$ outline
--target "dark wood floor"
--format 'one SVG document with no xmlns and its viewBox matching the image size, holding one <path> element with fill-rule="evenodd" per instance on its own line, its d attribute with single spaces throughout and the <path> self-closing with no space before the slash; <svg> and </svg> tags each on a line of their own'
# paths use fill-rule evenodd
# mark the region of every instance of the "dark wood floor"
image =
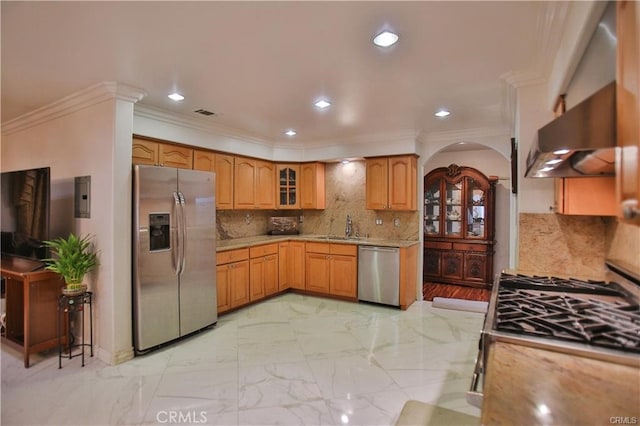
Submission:
<svg viewBox="0 0 640 426">
<path fill-rule="evenodd" d="M 489 301 L 491 292 L 490 290 L 475 288 L 464 286 L 428 282 L 423 284 L 423 298 L 427 301 L 432 301 L 434 297 L 442 297 L 468 300 L 483 301 Z"/>
</svg>

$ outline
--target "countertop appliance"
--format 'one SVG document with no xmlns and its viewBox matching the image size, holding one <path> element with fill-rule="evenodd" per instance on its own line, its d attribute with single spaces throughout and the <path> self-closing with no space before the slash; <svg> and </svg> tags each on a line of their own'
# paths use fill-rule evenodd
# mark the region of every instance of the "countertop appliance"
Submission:
<svg viewBox="0 0 640 426">
<path fill-rule="evenodd" d="M 365 246 L 359 246 L 358 251 L 358 300 L 395 306 L 399 306 L 399 248 L 395 247 Z"/>
<path fill-rule="evenodd" d="M 160 345 L 217 323 L 216 265 L 214 260 L 216 248 L 215 193 L 215 173 L 163 167 L 136 165 L 134 169 L 133 194 L 133 294 L 134 346 L 136 353 L 140 354 Z"/>
<path fill-rule="evenodd" d="M 496 277 L 480 340 L 478 356 L 470 390 L 467 394 L 467 402 L 480 408 L 483 394 L 479 391 L 490 344 L 497 341 L 554 351 L 626 365 L 640 367 L 640 315 L 639 278 L 629 275 L 614 264 L 608 263 L 607 281 L 594 281 L 570 278 L 502 274 Z"/>
</svg>

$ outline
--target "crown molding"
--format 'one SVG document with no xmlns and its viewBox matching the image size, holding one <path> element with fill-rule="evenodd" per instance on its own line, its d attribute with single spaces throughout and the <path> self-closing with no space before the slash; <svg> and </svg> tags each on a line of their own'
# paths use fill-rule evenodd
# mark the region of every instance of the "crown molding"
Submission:
<svg viewBox="0 0 640 426">
<path fill-rule="evenodd" d="M 231 127 L 205 121 L 199 118 L 187 116 L 186 115 L 157 108 L 146 105 L 136 104 L 134 108 L 134 115 L 145 118 L 158 121 L 172 125 L 189 128 L 207 133 L 211 133 L 221 136 L 238 139 L 263 145 L 274 146 L 271 142 L 260 137 Z"/>
<path fill-rule="evenodd" d="M 418 138 L 420 142 L 425 144 L 430 143 L 447 143 L 470 142 L 477 142 L 487 138 L 502 137 L 506 134 L 512 134 L 511 130 L 507 127 L 497 126 L 499 127 L 490 127 L 474 128 L 459 130 L 436 132 L 421 134 Z"/>
<path fill-rule="evenodd" d="M 349 137 L 304 142 L 303 145 L 307 148 L 314 148 L 338 146 L 367 144 L 374 145 L 382 143 L 397 142 L 409 142 L 414 143 L 417 139 L 417 133 L 413 130 L 406 130 L 402 131 L 379 133 L 353 136 Z"/>
<path fill-rule="evenodd" d="M 67 96 L 52 103 L 39 108 L 2 124 L 2 134 L 7 135 L 30 128 L 102 102 L 109 99 L 118 99 L 133 103 L 137 102 L 147 95 L 145 91 L 136 87 L 114 82 L 102 82 Z"/>
</svg>

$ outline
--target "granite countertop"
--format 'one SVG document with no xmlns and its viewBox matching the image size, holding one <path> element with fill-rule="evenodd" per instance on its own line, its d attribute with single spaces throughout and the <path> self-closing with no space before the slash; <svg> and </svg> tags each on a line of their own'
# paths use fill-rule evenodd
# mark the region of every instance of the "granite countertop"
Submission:
<svg viewBox="0 0 640 426">
<path fill-rule="evenodd" d="M 500 342 L 496 342 L 491 346 L 483 388 L 484 397 L 480 424 L 541 424 L 576 425 L 621 423 L 623 418 L 635 425 L 640 419 L 640 407 L 638 403 L 640 396 L 640 359 L 635 367 L 535 348 Z"/>
<path fill-rule="evenodd" d="M 217 252 L 229 250 L 249 247 L 257 245 L 287 241 L 324 242 L 343 244 L 350 244 L 374 246 L 397 247 L 401 248 L 408 247 L 419 244 L 419 241 L 407 240 L 394 240 L 366 238 L 352 238 L 346 239 L 343 237 L 335 236 L 311 235 L 264 235 L 223 240 L 217 240 Z"/>
</svg>

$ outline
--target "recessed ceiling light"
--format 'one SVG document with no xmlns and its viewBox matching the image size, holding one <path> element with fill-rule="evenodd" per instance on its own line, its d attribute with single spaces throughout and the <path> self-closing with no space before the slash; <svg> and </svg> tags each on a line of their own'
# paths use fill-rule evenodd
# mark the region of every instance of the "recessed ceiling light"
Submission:
<svg viewBox="0 0 640 426">
<path fill-rule="evenodd" d="M 391 46 L 397 42 L 399 38 L 397 34 L 389 31 L 384 31 L 376 35 L 373 39 L 373 43 L 380 47 L 387 47 Z"/>
<path fill-rule="evenodd" d="M 321 109 L 324 109 L 330 106 L 331 106 L 331 102 L 328 101 L 324 99 L 320 99 L 314 103 L 315 106 Z"/>
<path fill-rule="evenodd" d="M 437 111 L 434 115 L 438 117 L 443 118 L 448 116 L 451 114 L 450 111 L 444 109 L 440 109 L 442 110 Z"/>
<path fill-rule="evenodd" d="M 180 101 L 184 100 L 184 96 L 178 93 L 173 93 L 168 95 L 168 97 L 174 101 Z"/>
<path fill-rule="evenodd" d="M 285 135 L 290 136 L 294 136 L 298 133 L 295 130 L 291 129 L 287 131 L 286 130 Z"/>
<path fill-rule="evenodd" d="M 566 149 L 561 149 L 553 152 L 554 155 L 564 155 L 570 152 L 570 150 Z"/>
<path fill-rule="evenodd" d="M 345 159 L 340 163 L 344 164 L 348 164 L 351 162 L 347 159 Z"/>
</svg>

